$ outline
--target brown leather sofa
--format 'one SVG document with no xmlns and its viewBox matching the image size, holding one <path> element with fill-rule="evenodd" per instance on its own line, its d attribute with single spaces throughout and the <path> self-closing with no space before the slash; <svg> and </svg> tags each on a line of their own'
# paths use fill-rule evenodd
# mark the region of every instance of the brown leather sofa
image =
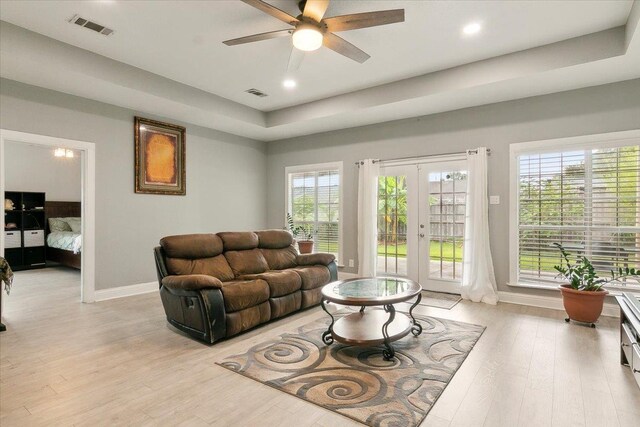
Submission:
<svg viewBox="0 0 640 427">
<path fill-rule="evenodd" d="M 169 323 L 195 338 L 211 343 L 232 336 L 269 321 L 320 303 L 322 286 L 337 279 L 337 267 L 334 255 L 322 253 L 300 255 L 295 248 L 291 234 L 283 230 L 267 230 L 255 232 L 225 232 L 214 234 L 195 234 L 164 237 L 154 251 L 162 301 Z"/>
</svg>

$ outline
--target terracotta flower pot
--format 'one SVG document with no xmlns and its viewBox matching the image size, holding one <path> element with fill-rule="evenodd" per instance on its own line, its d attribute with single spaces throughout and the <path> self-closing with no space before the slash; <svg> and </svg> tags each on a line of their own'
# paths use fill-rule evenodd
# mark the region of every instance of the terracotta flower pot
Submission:
<svg viewBox="0 0 640 427">
<path fill-rule="evenodd" d="M 603 309 L 604 298 L 608 294 L 608 290 L 590 291 L 574 290 L 570 285 L 566 284 L 558 286 L 562 294 L 564 307 L 570 319 L 581 322 L 590 323 L 595 323 L 601 314 Z"/>
<path fill-rule="evenodd" d="M 299 251 L 302 254 L 307 254 L 312 253 L 313 249 L 313 246 L 314 242 L 312 241 L 308 241 L 304 240 L 306 241 L 297 241 L 298 245 Z"/>
</svg>

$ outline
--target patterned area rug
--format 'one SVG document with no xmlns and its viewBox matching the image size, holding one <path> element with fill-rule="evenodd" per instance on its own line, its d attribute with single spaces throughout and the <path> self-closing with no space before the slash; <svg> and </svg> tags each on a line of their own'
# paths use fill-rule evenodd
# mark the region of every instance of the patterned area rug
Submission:
<svg viewBox="0 0 640 427">
<path fill-rule="evenodd" d="M 420 305 L 446 309 L 448 310 L 454 307 L 461 299 L 460 295 L 446 293 L 423 290 L 422 293 L 422 299 Z"/>
<path fill-rule="evenodd" d="M 327 328 L 329 321 L 322 319 L 300 327 L 294 332 L 284 334 L 277 338 L 254 346 L 244 353 L 228 357 L 217 364 L 233 371 L 370 426 L 417 426 L 425 417 L 482 334 L 485 327 L 460 322 L 416 315 L 423 328 L 423 333 L 417 338 L 410 334 L 393 344 L 396 351 L 396 360 L 384 361 L 381 352 L 383 347 L 355 347 L 337 343 L 327 346 L 321 342 L 321 335 Z"/>
</svg>

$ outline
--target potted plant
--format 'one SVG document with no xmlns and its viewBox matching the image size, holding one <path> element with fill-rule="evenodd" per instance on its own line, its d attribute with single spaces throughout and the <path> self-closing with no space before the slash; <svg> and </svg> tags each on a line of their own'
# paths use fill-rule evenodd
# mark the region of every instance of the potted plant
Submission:
<svg viewBox="0 0 640 427">
<path fill-rule="evenodd" d="M 287 213 L 287 223 L 289 230 L 293 235 L 296 239 L 298 246 L 299 252 L 303 254 L 313 253 L 313 234 L 309 228 L 301 225 L 299 226 L 295 226 L 291 214 Z"/>
<path fill-rule="evenodd" d="M 570 259 L 570 255 L 560 243 L 554 243 L 562 255 L 565 265 L 554 266 L 555 270 L 559 272 L 559 276 L 564 278 L 570 282 L 559 286 L 563 299 L 564 308 L 568 315 L 565 321 L 575 320 L 581 322 L 590 323 L 593 328 L 602 312 L 604 299 L 608 292 L 603 286 L 609 283 L 614 282 L 626 277 L 640 277 L 640 270 L 627 267 L 609 271 L 612 277 L 606 278 L 600 278 L 591 262 L 584 256 L 578 255 L 574 264 Z"/>
</svg>

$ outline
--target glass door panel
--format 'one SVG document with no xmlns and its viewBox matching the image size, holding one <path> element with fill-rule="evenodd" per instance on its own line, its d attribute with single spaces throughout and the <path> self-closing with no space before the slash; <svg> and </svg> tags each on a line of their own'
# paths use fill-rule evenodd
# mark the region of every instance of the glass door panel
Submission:
<svg viewBox="0 0 640 427">
<path fill-rule="evenodd" d="M 447 161 L 421 165 L 420 173 L 420 192 L 421 198 L 420 231 L 420 282 L 425 289 L 447 292 L 459 293 L 462 274 L 462 264 L 467 176 L 465 168 L 466 161 Z"/>
<path fill-rule="evenodd" d="M 416 180 L 417 172 L 415 167 L 390 166 L 381 168 L 381 173 L 378 179 L 378 203 L 377 218 L 378 242 L 377 275 L 396 275 L 417 278 L 417 266 L 412 265 L 412 253 L 416 254 L 416 224 L 417 219 L 415 202 L 417 198 Z"/>
<path fill-rule="evenodd" d="M 379 176 L 378 186 L 378 272 L 406 276 L 408 272 L 407 267 L 407 195 L 406 176 Z"/>
</svg>

